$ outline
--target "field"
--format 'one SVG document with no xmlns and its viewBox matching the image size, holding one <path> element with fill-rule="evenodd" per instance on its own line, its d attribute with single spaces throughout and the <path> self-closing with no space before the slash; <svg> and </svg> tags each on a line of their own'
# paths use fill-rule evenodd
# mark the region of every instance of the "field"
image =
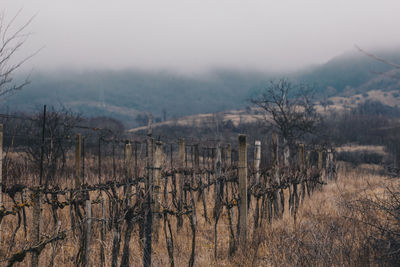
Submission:
<svg viewBox="0 0 400 267">
<path fill-rule="evenodd" d="M 22 181 L 25 187 L 9 178 L 6 192 L 3 196 L 5 209 L 2 210 L 0 256 L 2 265 L 27 266 L 31 261 L 31 255 L 37 253 L 39 266 L 96 266 L 139 266 L 145 264 L 149 254 L 152 266 L 285 266 L 289 265 L 336 266 L 392 265 L 398 261 L 399 207 L 399 181 L 384 175 L 384 170 L 379 165 L 363 165 L 356 167 L 341 162 L 337 163 L 336 178 L 329 176 L 329 150 L 300 149 L 292 166 L 285 167 L 285 158 L 280 158 L 278 165 L 252 161 L 252 151 L 257 147 L 247 147 L 243 150 L 222 146 L 204 147 L 193 144 L 186 145 L 180 141 L 177 146 L 157 143 L 135 143 L 126 145 L 123 158 L 104 156 L 100 160 L 94 155 L 83 153 L 83 159 L 72 154 L 68 158 L 68 167 L 59 180 L 41 191 L 33 186 L 37 181 L 21 158 L 25 155 L 20 153 L 9 154 L 12 169 L 18 166 L 19 170 L 12 173 L 29 179 Z M 248 170 L 247 181 L 248 202 L 247 221 L 244 225 L 240 219 L 242 198 L 240 166 L 245 166 Z M 243 165 L 239 151 L 246 151 L 250 160 L 247 164 Z M 39 217 L 33 213 L 38 206 L 35 197 L 39 191 L 41 196 Z M 144 148 L 150 146 L 152 152 L 145 157 Z M 35 246 L 35 229 L 41 234 Z M 247 230 L 247 241 L 242 238 L 243 229 Z M 151 188 L 146 177 L 150 177 L 153 182 Z M 37 226 L 35 218 L 40 218 L 40 227 Z M 149 213 L 152 217 L 149 225 Z"/>
</svg>

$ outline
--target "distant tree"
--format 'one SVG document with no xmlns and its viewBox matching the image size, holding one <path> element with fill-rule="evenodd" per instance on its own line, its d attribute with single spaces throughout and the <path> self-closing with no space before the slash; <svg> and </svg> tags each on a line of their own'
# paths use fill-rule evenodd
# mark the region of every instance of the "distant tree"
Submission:
<svg viewBox="0 0 400 267">
<path fill-rule="evenodd" d="M 16 55 L 26 41 L 29 36 L 29 34 L 25 32 L 27 28 L 33 19 L 33 16 L 21 26 L 15 28 L 15 22 L 20 13 L 20 11 L 7 22 L 4 13 L 0 13 L 0 97 L 4 97 L 12 94 L 21 89 L 29 83 L 28 78 L 19 83 L 15 83 L 13 76 L 18 69 L 28 60 L 35 55 L 38 51 L 20 60 L 16 60 Z"/>
<path fill-rule="evenodd" d="M 284 139 L 291 144 L 297 139 L 300 138 L 307 133 L 314 133 L 320 118 L 315 109 L 313 89 L 306 85 L 295 85 L 286 79 L 282 79 L 276 82 L 271 81 L 269 86 L 257 97 L 250 99 L 252 103 L 266 112 L 266 118 Z"/>
</svg>

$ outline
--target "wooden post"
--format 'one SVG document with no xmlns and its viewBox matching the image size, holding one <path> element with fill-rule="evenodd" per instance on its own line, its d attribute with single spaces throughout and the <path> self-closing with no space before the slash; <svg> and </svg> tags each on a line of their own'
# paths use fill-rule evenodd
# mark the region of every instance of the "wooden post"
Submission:
<svg viewBox="0 0 400 267">
<path fill-rule="evenodd" d="M 146 198 L 146 202 L 144 232 L 144 242 L 143 265 L 145 267 L 150 267 L 151 265 L 152 248 L 153 214 L 152 210 L 153 194 L 154 168 L 153 163 L 154 155 L 154 151 L 153 147 L 154 143 L 154 139 L 149 136 L 148 139 L 148 147 L 147 152 L 148 150 L 147 161 L 147 178 L 145 186 Z"/>
<path fill-rule="evenodd" d="M 239 147 L 238 151 L 239 155 L 238 169 L 239 189 L 239 195 L 240 199 L 239 208 L 239 218 L 240 216 L 239 229 L 240 233 L 239 234 L 240 244 L 245 245 L 247 241 L 247 152 L 246 135 L 238 135 Z"/>
<path fill-rule="evenodd" d="M 259 184 L 260 182 L 260 172 L 259 167 L 260 169 L 261 155 L 261 141 L 257 140 L 255 141 L 254 156 L 254 179 L 256 184 Z M 259 201 L 260 197 L 256 197 L 255 202 L 256 200 L 256 205 L 254 215 L 254 232 L 257 227 L 258 229 L 258 224 L 260 216 L 260 208 Z"/>
<path fill-rule="evenodd" d="M 228 168 L 231 166 L 232 162 L 232 153 L 231 144 L 229 144 L 227 145 L 226 154 L 226 164 Z"/>
<path fill-rule="evenodd" d="M 83 208 L 84 208 L 85 212 L 84 230 L 83 236 L 84 240 L 84 247 L 82 267 L 83 265 L 85 267 L 90 266 L 90 252 L 91 234 L 92 214 L 91 207 L 90 192 L 83 192 L 82 195 L 85 204 Z M 78 164 L 77 165 L 77 177 L 79 186 L 85 184 L 85 138 L 83 138 L 79 134 L 77 142 L 78 145 L 77 150 L 77 155 L 76 159 Z"/>
<path fill-rule="evenodd" d="M 99 137 L 98 142 L 98 183 L 101 183 L 101 168 L 102 164 L 101 157 L 101 137 Z"/>
<path fill-rule="evenodd" d="M 261 159 L 261 141 L 257 141 L 259 140 L 255 141 L 254 161 L 255 181 L 258 184 L 260 181 L 260 173 L 259 171 Z"/>
<path fill-rule="evenodd" d="M 281 181 L 280 176 L 280 163 L 279 142 L 279 137 L 278 133 L 274 132 L 272 138 L 273 160 L 274 171 L 273 175 L 273 179 L 275 184 L 280 185 Z M 273 200 L 274 214 L 275 216 L 280 218 L 281 217 L 283 208 L 282 207 L 281 194 L 279 194 L 279 189 L 275 189 L 273 192 Z"/>
<path fill-rule="evenodd" d="M 221 183 L 219 180 L 219 179 L 221 176 L 221 151 L 220 146 L 218 143 L 216 150 L 216 156 L 215 165 L 214 169 L 216 170 L 216 174 L 215 179 L 216 180 L 215 187 L 215 198 L 216 204 L 219 203 L 220 195 L 219 197 L 220 191 Z"/>
<path fill-rule="evenodd" d="M 153 227 L 154 239 L 157 243 L 158 239 L 158 233 L 160 216 L 162 216 L 158 213 L 160 212 L 160 203 L 159 196 L 161 185 L 161 173 L 162 159 L 163 153 L 162 146 L 162 142 L 158 141 L 156 144 L 155 148 L 154 157 L 154 165 L 153 163 L 154 169 L 154 205 L 153 210 L 155 215 Z"/>
<path fill-rule="evenodd" d="M 105 265 L 105 248 L 104 243 L 105 245 L 106 226 L 106 209 L 104 201 L 104 199 L 102 196 L 101 201 L 101 225 L 100 240 L 101 238 L 100 247 L 100 267 L 104 267 Z"/>
<path fill-rule="evenodd" d="M 38 245 L 40 241 L 40 233 L 41 211 L 41 196 L 42 194 L 41 189 L 43 177 L 43 169 L 44 153 L 45 137 L 46 115 L 46 105 L 44 105 L 43 115 L 42 132 L 41 152 L 40 171 L 40 175 L 39 186 L 36 191 L 34 189 L 32 200 L 33 198 L 33 204 L 32 219 L 33 223 L 32 227 L 33 229 L 31 235 L 31 241 L 34 245 Z M 40 251 L 33 251 L 31 255 L 31 267 L 35 267 L 39 266 L 39 257 Z M 46 179 L 46 186 L 48 181 Z"/>
<path fill-rule="evenodd" d="M 131 143 L 127 143 L 125 146 L 125 167 L 127 178 L 126 176 L 127 180 L 128 181 L 132 179 L 133 172 L 132 155 L 132 148 Z"/>
<path fill-rule="evenodd" d="M 278 133 L 274 132 L 272 137 L 272 141 L 273 157 L 273 165 L 277 167 L 279 166 L 279 137 Z"/>
<path fill-rule="evenodd" d="M 86 220 L 85 239 L 85 267 L 87 266 L 91 266 L 90 263 L 90 253 L 91 233 L 92 216 L 91 207 L 91 202 L 89 192 L 87 192 L 86 195 L 85 205 L 86 213 Z"/>
<path fill-rule="evenodd" d="M 322 171 L 322 150 L 320 150 L 322 149 L 318 150 L 318 167 L 319 171 Z"/>
<path fill-rule="evenodd" d="M 82 138 L 81 134 L 77 134 L 76 139 L 75 159 L 75 188 L 79 187 L 81 184 L 81 172 L 82 174 L 81 165 L 82 145 Z"/>
<path fill-rule="evenodd" d="M 333 154 L 332 149 L 328 149 L 330 150 L 327 150 L 326 161 L 326 168 L 325 166 L 326 172 L 326 176 L 327 180 L 331 180 L 333 177 L 334 171 Z"/>
<path fill-rule="evenodd" d="M 307 150 L 304 164 L 305 166 L 305 168 L 310 168 L 311 152 L 312 151 Z"/>
<path fill-rule="evenodd" d="M 286 168 L 290 166 L 290 161 L 289 163 L 290 157 L 290 150 L 288 142 L 285 138 L 284 140 L 284 149 L 283 153 L 284 163 L 284 167 L 286 167 Z"/>
<path fill-rule="evenodd" d="M 199 168 L 200 167 L 199 152 L 199 147 L 197 143 L 194 147 L 194 167 L 197 172 Z"/>
<path fill-rule="evenodd" d="M 299 205 L 298 183 L 300 183 L 302 192 L 304 194 L 305 192 L 303 191 L 305 187 L 302 174 L 303 174 L 303 170 L 305 169 L 304 162 L 304 144 L 299 144 L 298 159 L 298 166 L 300 173 L 301 171 L 300 180 L 299 182 L 293 184 L 293 188 L 292 205 L 294 221 L 295 225 L 296 223 L 297 217 L 297 213 Z"/>
<path fill-rule="evenodd" d="M 179 190 L 178 208 L 178 212 L 182 211 L 183 205 L 183 196 L 184 178 L 183 169 L 185 165 L 185 146 L 184 139 L 180 139 L 179 141 L 178 156 L 179 157 L 178 161 L 178 165 L 179 171 L 177 174 L 177 178 L 179 185 L 178 192 Z M 183 222 L 182 220 L 182 216 L 178 216 L 177 221 L 177 225 L 178 229 L 182 227 Z"/>
<path fill-rule="evenodd" d="M 82 157 L 81 155 L 82 162 L 81 179 L 82 184 L 85 184 L 85 137 L 82 137 Z"/>
<path fill-rule="evenodd" d="M 138 159 L 137 146 L 137 142 L 135 142 L 134 151 L 134 165 L 135 179 L 137 179 L 139 174 L 138 165 Z"/>
<path fill-rule="evenodd" d="M 40 239 L 40 228 L 41 198 L 41 194 L 40 190 L 35 190 L 33 193 L 33 212 L 32 216 L 33 222 L 33 230 L 31 236 L 32 243 L 33 245 L 37 245 L 39 243 Z M 39 254 L 36 250 L 32 252 L 31 262 L 31 266 L 34 267 L 38 267 L 39 265 Z"/>
<path fill-rule="evenodd" d="M 304 144 L 299 144 L 298 160 L 299 170 L 301 170 L 301 172 L 304 168 Z"/>
<path fill-rule="evenodd" d="M 216 163 L 215 161 L 216 159 L 216 148 L 212 147 L 214 148 L 211 148 L 211 160 L 212 168 L 215 172 Z"/>
<path fill-rule="evenodd" d="M 125 163 L 124 161 L 125 167 L 125 176 L 126 174 L 125 181 L 126 183 L 124 188 L 125 198 L 125 206 L 130 206 L 131 185 L 130 183 L 131 183 L 133 171 L 132 158 L 132 147 L 130 143 L 126 143 L 128 144 L 125 144 L 125 153 L 124 151 L 125 157 Z"/>
</svg>

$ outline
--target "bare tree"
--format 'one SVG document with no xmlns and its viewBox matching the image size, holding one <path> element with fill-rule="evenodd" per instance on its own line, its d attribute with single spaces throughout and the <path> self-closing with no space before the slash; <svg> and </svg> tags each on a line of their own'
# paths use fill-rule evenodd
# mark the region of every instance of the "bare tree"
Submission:
<svg viewBox="0 0 400 267">
<path fill-rule="evenodd" d="M 46 114 L 45 137 L 46 137 L 43 149 L 44 149 L 44 161 L 45 177 L 44 182 L 48 183 L 50 178 L 54 178 L 57 173 L 61 174 L 66 169 L 64 169 L 67 157 L 67 152 L 73 147 L 75 134 L 74 129 L 82 120 L 79 114 L 75 114 L 70 110 L 64 107 L 58 110 L 51 106 Z M 41 141 L 43 120 L 43 115 L 41 111 L 37 111 L 32 117 L 21 131 L 22 134 L 31 138 L 25 149 L 27 153 L 28 159 L 34 166 L 40 166 L 42 145 Z"/>
<path fill-rule="evenodd" d="M 25 31 L 32 21 L 34 17 L 32 17 L 20 26 L 16 26 L 16 21 L 21 12 L 21 10 L 7 22 L 4 12 L 0 13 L 0 97 L 4 97 L 12 94 L 21 89 L 29 83 L 29 77 L 18 83 L 15 83 L 13 76 L 16 70 L 20 68 L 24 63 L 40 51 L 39 50 L 34 53 L 22 58 L 23 59 L 16 60 L 17 54 L 25 43 L 30 34 Z"/>
<path fill-rule="evenodd" d="M 264 91 L 262 94 L 255 98 L 251 99 L 252 103 L 266 112 L 266 120 L 270 122 L 277 132 L 290 144 L 295 140 L 307 133 L 313 133 L 315 130 L 320 118 L 315 109 L 313 90 L 308 85 L 295 85 L 286 79 L 280 79 L 278 82 L 271 81 L 269 86 Z"/>
</svg>

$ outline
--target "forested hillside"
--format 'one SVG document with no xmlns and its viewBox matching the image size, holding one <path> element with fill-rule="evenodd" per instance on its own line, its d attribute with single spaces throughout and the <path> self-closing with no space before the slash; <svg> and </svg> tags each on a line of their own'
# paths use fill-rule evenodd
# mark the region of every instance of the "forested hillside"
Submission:
<svg viewBox="0 0 400 267">
<path fill-rule="evenodd" d="M 265 73 L 250 71 L 246 72 L 233 70 L 216 70 L 200 75 L 181 75 L 169 72 L 132 70 L 116 71 L 99 70 L 78 72 L 72 71 L 35 72 L 30 78 L 31 82 L 24 90 L 7 99 L 3 105 L 3 109 L 30 111 L 43 104 L 54 105 L 61 103 L 74 111 L 80 112 L 88 116 L 109 116 L 123 121 L 130 125 L 139 125 L 143 123 L 143 113 L 152 113 L 157 121 L 201 113 L 211 113 L 225 110 L 242 108 L 250 104 L 247 100 L 265 87 L 269 80 L 283 77 L 313 85 L 319 96 L 351 95 L 356 93 L 379 89 L 397 90 L 399 87 L 398 80 L 385 73 L 392 69 L 389 65 L 376 61 L 358 52 L 351 52 L 339 56 L 322 65 L 311 67 L 295 73 Z M 384 52 L 376 52 L 379 56 L 395 62 L 400 62 L 400 53 L 398 49 Z"/>
</svg>

